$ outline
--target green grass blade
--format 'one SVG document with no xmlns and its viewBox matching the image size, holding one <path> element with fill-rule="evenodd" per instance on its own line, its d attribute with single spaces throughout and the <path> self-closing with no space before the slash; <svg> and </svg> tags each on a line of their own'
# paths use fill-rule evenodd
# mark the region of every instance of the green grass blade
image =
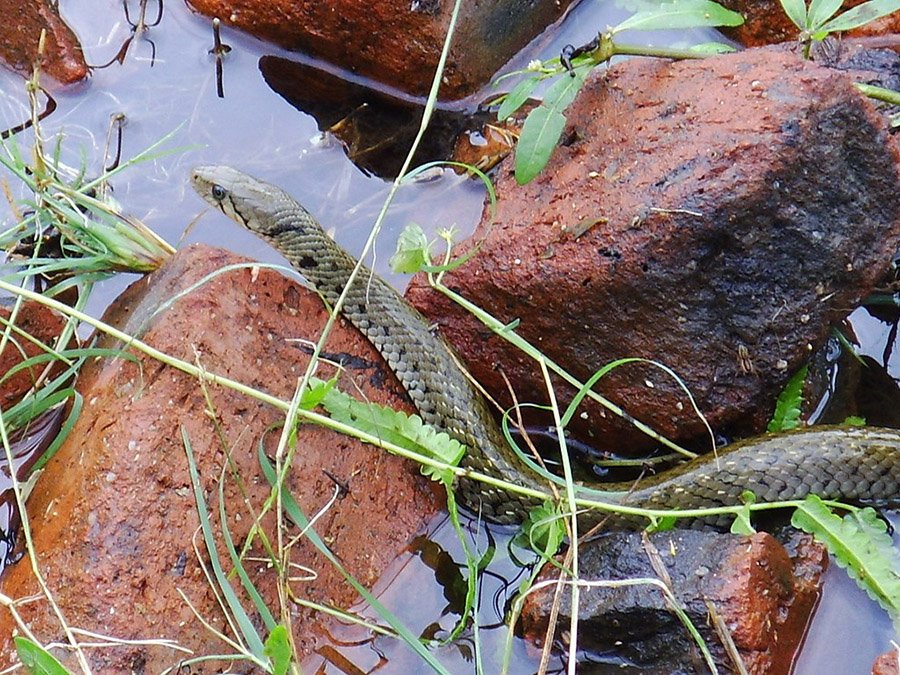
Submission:
<svg viewBox="0 0 900 675">
<path fill-rule="evenodd" d="M 829 32 L 838 32 L 850 30 L 900 10 L 900 0 L 871 0 L 850 9 L 821 26 L 821 30 Z"/>
<path fill-rule="evenodd" d="M 56 437 L 33 466 L 32 473 L 44 467 L 56 453 L 68 437 L 71 431 L 78 419 L 83 406 L 83 398 L 80 393 L 73 389 L 68 392 L 73 398 L 72 408 L 61 427 L 59 432 Z"/>
<path fill-rule="evenodd" d="M 303 530 L 306 537 L 360 595 L 415 653 L 419 656 L 436 672 L 445 675 L 450 674 L 435 658 L 415 635 L 388 609 L 347 571 L 330 549 L 310 525 L 309 521 L 291 494 L 286 489 L 282 494 L 282 501 L 285 512 L 297 526 Z M 262 471 L 269 483 L 274 487 L 278 476 L 265 454 L 264 449 L 261 445 L 258 450 L 258 457 Z"/>
<path fill-rule="evenodd" d="M 277 626 L 277 622 L 247 573 L 242 561 L 236 549 L 227 524 L 228 520 L 225 508 L 224 489 L 224 479 L 219 484 L 219 512 L 223 539 L 234 569 L 240 580 L 245 591 L 250 598 L 261 617 L 265 626 L 268 631 L 274 631 Z"/>
<path fill-rule="evenodd" d="M 203 491 L 189 438 L 186 429 L 182 425 L 181 430 L 182 440 L 187 456 L 191 481 L 204 540 L 209 556 L 209 561 L 216 580 L 232 614 L 240 629 L 243 638 L 250 651 L 260 663 L 267 663 L 264 645 L 250 618 L 246 613 L 236 595 L 221 566 L 210 521 L 208 508 L 203 495 Z"/>
</svg>

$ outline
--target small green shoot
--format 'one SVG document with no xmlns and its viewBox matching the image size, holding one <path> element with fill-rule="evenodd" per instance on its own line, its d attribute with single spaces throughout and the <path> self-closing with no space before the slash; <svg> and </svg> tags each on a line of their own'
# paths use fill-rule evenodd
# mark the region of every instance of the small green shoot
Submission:
<svg viewBox="0 0 900 675">
<path fill-rule="evenodd" d="M 751 491 L 744 491 L 741 496 L 744 506 L 744 508 L 736 514 L 731 526 L 730 531 L 732 534 L 736 534 L 748 536 L 754 534 L 756 531 L 751 522 L 751 511 L 750 507 L 756 502 L 756 495 Z"/>
<path fill-rule="evenodd" d="M 843 0 L 812 0 L 808 6 L 804 0 L 780 0 L 785 13 L 791 21 L 800 30 L 799 41 L 804 45 L 804 58 L 809 58 L 812 43 L 823 41 L 828 35 L 854 29 L 894 12 L 900 10 L 900 0 L 869 0 L 835 16 L 843 4 Z"/>
<path fill-rule="evenodd" d="M 292 652 L 289 638 L 287 630 L 283 625 L 277 625 L 270 633 L 264 645 L 264 654 L 269 657 L 271 664 L 271 672 L 274 675 L 286 675 L 291 664 Z"/>
<path fill-rule="evenodd" d="M 894 547 L 885 523 L 872 508 L 851 511 L 841 518 L 825 505 L 818 497 L 809 496 L 803 504 L 797 508 L 792 517 L 791 525 L 813 535 L 817 541 L 825 545 L 829 552 L 867 594 L 888 612 L 896 624 L 900 622 L 900 551 Z"/>
<path fill-rule="evenodd" d="M 803 388 L 808 372 L 808 366 L 804 365 L 789 379 L 777 400 L 775 410 L 766 430 L 771 433 L 786 431 L 797 428 L 800 424 L 801 410 L 803 402 Z"/>
</svg>

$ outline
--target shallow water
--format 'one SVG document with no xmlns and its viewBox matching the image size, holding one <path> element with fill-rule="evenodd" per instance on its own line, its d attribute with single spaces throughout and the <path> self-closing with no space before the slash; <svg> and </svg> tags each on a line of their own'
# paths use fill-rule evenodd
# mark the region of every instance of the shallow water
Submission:
<svg viewBox="0 0 900 675">
<path fill-rule="evenodd" d="M 348 161 L 339 143 L 320 134 L 312 117 L 299 112 L 266 85 L 259 71 L 259 59 L 265 55 L 296 58 L 287 52 L 223 28 L 222 39 L 233 48 L 224 63 L 224 98 L 217 97 L 211 26 L 206 18 L 192 14 L 184 4 L 166 3 L 162 22 L 132 44 L 123 64 L 95 70 L 89 83 L 54 93 L 60 108 L 42 125 L 46 138 L 64 133 L 63 156 L 74 167 L 87 158 L 89 173 L 98 174 L 110 115 L 125 113 L 124 156 L 128 157 L 171 133 L 166 147 L 185 149 L 129 170 L 114 182 L 115 196 L 123 206 L 175 246 L 204 242 L 225 247 L 262 261 L 281 261 L 270 248 L 220 214 L 210 213 L 190 225 L 206 207 L 187 185 L 190 168 L 201 163 L 231 164 L 284 187 L 309 208 L 350 252 L 359 252 L 388 190 L 386 181 L 366 174 Z M 797 673 L 866 671 L 876 655 L 886 649 L 891 626 L 882 613 L 842 574 L 833 571 Z M 418 550 L 400 558 L 379 586 L 381 599 L 394 601 L 413 631 L 449 631 L 457 618 L 445 593 L 463 554 L 447 520 L 437 520 Z M 484 187 L 446 171 L 430 181 L 408 185 L 399 192 L 375 248 L 374 269 L 401 287 L 406 279 L 388 272 L 387 264 L 399 230 L 413 220 L 431 232 L 454 224 L 463 236 L 472 230 L 481 215 Z M 131 34 L 118 0 L 60 0 L 61 12 L 79 35 L 90 63 L 107 63 Z M 501 620 L 521 572 L 504 553 L 507 542 L 500 536 L 496 559 L 482 580 L 479 642 L 486 672 L 495 672 L 506 632 Z M 513 65 L 520 68 L 533 58 L 555 56 L 566 43 L 580 44 L 592 38 L 599 27 L 615 23 L 627 13 L 606 3 L 583 2 L 572 11 L 560 31 L 536 40 L 532 48 L 516 58 Z M 363 639 L 363 644 L 339 649 L 364 670 L 387 660 L 379 672 L 415 672 L 421 666 L 400 642 L 352 635 L 335 635 L 336 643 Z M 0 128 L 16 125 L 27 115 L 22 78 L 0 70 Z M 440 659 L 452 672 L 473 673 L 474 634 L 468 632 L 460 641 L 439 650 Z M 87 310 L 96 315 L 134 278 L 123 275 L 100 285 Z M 520 640 L 514 640 L 512 673 L 533 672 L 536 662 Z M 710 34 L 679 31 L 652 36 L 659 43 L 710 40 Z M 831 652 L 836 631 L 855 648 Z M 858 625 L 845 626 L 848 604 L 861 614 Z M 880 329 L 867 331 L 871 352 L 883 351 L 875 338 Z M 322 665 L 322 672 L 341 672 L 318 656 L 307 665 Z M 404 601 L 404 588 L 417 587 L 416 605 Z M 484 547 L 488 534 L 478 530 L 473 545 Z M 866 650 L 857 635 L 878 635 Z M 0 206 L 0 220 L 6 220 L 6 205 Z M 432 563 L 433 558 L 442 561 L 439 572 Z M 21 136 L 23 145 L 30 143 L 27 132 Z"/>
</svg>

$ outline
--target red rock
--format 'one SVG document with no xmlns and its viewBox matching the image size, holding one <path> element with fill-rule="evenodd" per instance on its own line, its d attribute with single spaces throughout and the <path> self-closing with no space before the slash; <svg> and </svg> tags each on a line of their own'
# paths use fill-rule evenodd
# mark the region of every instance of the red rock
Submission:
<svg viewBox="0 0 900 675">
<path fill-rule="evenodd" d="M 453 3 L 436 0 L 345 0 L 326 2 L 311 0 L 279 0 L 267 2 L 256 0 L 189 0 L 197 11 L 292 50 L 300 51 L 376 81 L 415 95 L 426 95 L 429 91 L 449 24 Z M 511 0 L 488 0 L 475 3 L 463 3 L 445 72 L 440 97 L 444 99 L 458 99 L 474 92 L 491 78 L 497 70 L 530 40 L 561 15 L 571 0 L 558 0 L 554 2 L 522 3 Z"/>
<path fill-rule="evenodd" d="M 779 3 L 768 0 L 723 0 L 721 4 L 742 14 L 745 20 L 742 25 L 725 31 L 729 36 L 747 47 L 787 42 L 797 42 L 800 31 L 789 19 Z M 881 35 L 900 32 L 900 13 L 894 13 L 849 32 L 849 36 L 870 35 Z M 866 0 L 846 0 L 838 15 Z"/>
<path fill-rule="evenodd" d="M 260 435 L 284 416 L 266 405 L 222 387 L 209 385 L 209 396 L 221 438 L 213 424 L 200 384 L 193 378 L 144 356 L 138 362 L 104 359 L 85 369 L 79 382 L 86 406 L 68 440 L 47 467 L 30 501 L 29 510 L 41 570 L 70 625 L 123 638 L 167 637 L 201 655 L 229 650 L 200 625 L 176 590 L 182 590 L 202 615 L 220 627 L 222 617 L 193 552 L 198 521 L 181 435 L 183 429 L 190 439 L 214 522 L 218 523 L 218 483 L 228 449 L 243 483 L 241 490 L 226 470 L 225 499 L 231 535 L 240 546 L 253 520 L 249 508 L 258 509 L 269 491 L 255 458 Z M 154 319 L 149 316 L 163 302 L 217 268 L 244 260 L 217 249 L 197 246 L 177 254 L 160 271 L 132 285 L 107 313 L 107 320 L 163 351 L 289 400 L 308 359 L 294 339 L 316 339 L 327 316 L 319 298 L 273 271 L 243 269 L 217 276 Z M 311 516 L 333 499 L 336 481 L 347 488 L 317 521 L 316 530 L 350 572 L 370 586 L 440 504 L 431 485 L 414 466 L 380 450 L 319 427 L 303 425 L 288 488 Z M 401 389 L 372 347 L 355 330 L 339 322 L 326 348 L 356 356 L 342 377 L 342 387 L 376 401 L 410 410 Z M 299 598 L 349 608 L 358 596 L 303 537 L 292 551 L 292 562 L 316 571 L 316 581 L 295 581 L 291 590 Z M 184 656 L 162 648 L 126 646 L 86 651 L 94 672 L 159 672 Z M 64 639 L 45 601 L 19 606 L 25 620 L 43 643 Z M 310 609 L 289 606 L 298 650 L 308 654 L 324 619 Z M 7 570 L 1 592 L 17 599 L 37 592 L 27 560 Z M 246 567 L 277 616 L 273 575 L 263 562 Z M 7 612 L 2 613 L 2 663 L 11 663 L 13 623 Z M 269 540 L 274 542 L 271 516 L 262 521 Z M 211 672 L 221 664 L 200 664 L 191 672 Z M 231 568 L 220 538 L 220 555 L 226 570 Z M 269 452 L 277 441 L 277 431 L 266 436 Z M 249 555 L 263 556 L 258 538 Z"/>
<path fill-rule="evenodd" d="M 900 672 L 900 651 L 896 650 L 883 654 L 878 658 L 873 666 L 872 675 L 898 675 Z"/>
<path fill-rule="evenodd" d="M 19 0 L 0 0 L 0 15 L 4 19 L 0 24 L 0 59 L 16 70 L 30 75 L 37 54 L 41 30 L 47 30 L 42 71 L 63 84 L 71 84 L 87 77 L 89 70 L 84 60 L 81 47 L 77 37 L 59 15 L 56 3 L 49 0 L 35 0 L 23 2 Z"/>
<path fill-rule="evenodd" d="M 711 532 L 675 531 L 650 535 L 650 547 L 643 543 L 641 533 L 618 533 L 580 546 L 578 575 L 585 580 L 611 580 L 660 577 L 649 558 L 655 548 L 675 599 L 704 638 L 722 672 L 733 670 L 733 665 L 713 626 L 712 610 L 727 629 L 749 673 L 789 673 L 794 653 L 799 647 L 818 594 L 820 579 L 828 561 L 825 551 L 804 534 L 796 537 L 799 542 L 792 556 L 771 536 L 762 532 L 749 538 Z M 674 615 L 659 589 L 643 583 L 614 587 L 598 585 L 583 586 L 579 604 L 579 648 L 589 662 L 593 653 L 623 660 L 644 672 L 706 672 L 693 642 L 680 620 Z M 528 595 L 521 619 L 526 639 L 542 643 L 554 600 L 553 585 Z M 556 629 L 557 639 L 563 639 L 571 612 L 570 594 L 563 592 Z M 558 568 L 547 564 L 541 574 L 540 581 L 558 578 Z"/>
<path fill-rule="evenodd" d="M 776 397 L 789 377 L 884 273 L 900 239 L 900 185 L 896 149 L 889 147 L 885 121 L 842 73 L 825 69 L 778 49 L 765 48 L 696 62 L 627 61 L 590 80 L 569 110 L 563 140 L 540 177 L 523 187 L 514 183 L 509 162 L 501 165 L 495 183 L 498 199 L 495 219 L 487 209 L 472 239 L 456 247 L 456 255 L 481 246 L 471 260 L 445 277 L 445 284 L 505 323 L 520 320 L 517 332 L 583 381 L 616 358 L 641 357 L 662 362 L 680 375 L 715 430 L 736 433 L 757 433 L 772 413 Z M 473 375 L 504 405 L 510 405 L 505 374 L 521 402 L 546 402 L 545 385 L 536 365 L 428 285 L 424 275 L 415 277 L 406 295 L 459 350 Z M 663 434 L 681 440 L 703 436 L 704 429 L 681 390 L 657 368 L 632 364 L 607 374 L 596 389 Z M 606 448 L 620 451 L 649 442 L 632 428 L 591 403 L 574 420 L 576 431 L 592 434 Z M 560 406 L 566 406 L 573 393 L 559 387 Z"/>
<path fill-rule="evenodd" d="M 65 323 L 62 317 L 38 303 L 23 302 L 15 317 L 15 326 L 23 332 L 49 347 L 53 347 L 55 338 L 59 335 Z M 19 371 L 0 383 L 0 408 L 7 410 L 22 398 L 33 385 L 46 367 L 47 363 L 41 363 Z M 12 332 L 8 343 L 0 355 L 0 373 L 6 374 L 15 366 L 32 357 L 46 353 L 41 347 L 16 332 Z M 11 307 L 1 307 L 0 312 L 4 320 L 9 320 L 11 313 Z M 60 372 L 61 368 L 55 368 L 54 372 Z"/>
</svg>

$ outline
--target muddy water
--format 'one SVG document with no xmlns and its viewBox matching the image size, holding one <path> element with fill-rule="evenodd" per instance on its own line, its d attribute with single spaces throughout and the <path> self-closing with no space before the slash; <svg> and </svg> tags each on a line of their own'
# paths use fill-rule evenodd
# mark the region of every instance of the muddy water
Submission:
<svg viewBox="0 0 900 675">
<path fill-rule="evenodd" d="M 186 184 L 190 167 L 202 163 L 229 163 L 285 187 L 312 211 L 350 251 L 359 252 L 387 192 L 385 181 L 362 171 L 348 160 L 339 143 L 320 133 L 313 118 L 301 113 L 268 87 L 260 73 L 261 56 L 297 57 L 257 41 L 223 29 L 223 40 L 232 47 L 224 62 L 224 98 L 218 97 L 214 58 L 207 54 L 213 43 L 210 21 L 192 14 L 182 3 L 169 2 L 159 25 L 133 41 L 122 63 L 95 70 L 89 83 L 54 93 L 60 108 L 43 124 L 46 138 L 64 133 L 63 160 L 76 167 L 86 157 L 88 173 L 99 173 L 110 115 L 125 114 L 124 157 L 128 157 L 171 133 L 167 146 L 181 151 L 129 170 L 114 182 L 115 196 L 125 208 L 177 247 L 201 241 L 226 247 L 263 261 L 280 261 L 276 253 L 219 214 L 209 214 L 190 225 L 205 208 Z M 447 520 L 439 520 L 393 567 L 378 588 L 381 599 L 394 607 L 415 633 L 444 637 L 458 618 L 462 552 Z M 797 672 L 865 672 L 876 655 L 886 648 L 891 628 L 881 612 L 839 572 L 833 572 Z M 464 234 L 472 230 L 481 213 L 484 188 L 446 172 L 401 189 L 376 245 L 373 267 L 401 287 L 405 279 L 388 274 L 387 263 L 400 228 L 412 220 L 431 231 L 454 224 Z M 480 585 L 479 629 L 438 650 L 440 659 L 452 672 L 473 673 L 476 640 L 484 672 L 497 672 L 506 632 L 502 619 L 523 572 L 512 560 L 504 534 L 485 532 L 472 523 L 470 546 L 483 550 L 492 542 L 498 550 Z M 132 33 L 118 0 L 60 0 L 61 11 L 80 37 L 90 64 L 110 62 Z M 314 664 L 327 672 L 340 672 L 338 653 L 365 670 L 381 665 L 380 672 L 417 672 L 422 666 L 399 642 L 341 631 Z M 556 55 L 564 44 L 590 41 L 599 27 L 615 23 L 627 13 L 604 3 L 584 2 L 575 8 L 561 29 L 536 40 L 532 50 L 516 58 L 517 68 L 534 58 Z M 17 125 L 27 113 L 22 79 L 3 71 L 0 75 L 0 128 Z M 88 309 L 96 314 L 132 280 L 123 276 L 101 284 Z M 522 642 L 514 640 L 511 673 L 533 672 L 537 664 Z M 871 330 L 858 330 L 873 353 L 884 353 L 885 341 L 894 335 L 875 322 Z M 709 35 L 680 32 L 652 36 L 657 43 L 708 41 Z M 852 605 L 860 623 L 847 627 L 845 608 Z M 837 650 L 836 631 L 855 648 Z M 406 589 L 417 588 L 417 603 L 409 604 Z M 856 319 L 861 327 L 868 320 L 861 314 Z M 150 20 L 157 6 L 150 0 Z M 856 635 L 876 636 L 864 641 Z"/>
</svg>

